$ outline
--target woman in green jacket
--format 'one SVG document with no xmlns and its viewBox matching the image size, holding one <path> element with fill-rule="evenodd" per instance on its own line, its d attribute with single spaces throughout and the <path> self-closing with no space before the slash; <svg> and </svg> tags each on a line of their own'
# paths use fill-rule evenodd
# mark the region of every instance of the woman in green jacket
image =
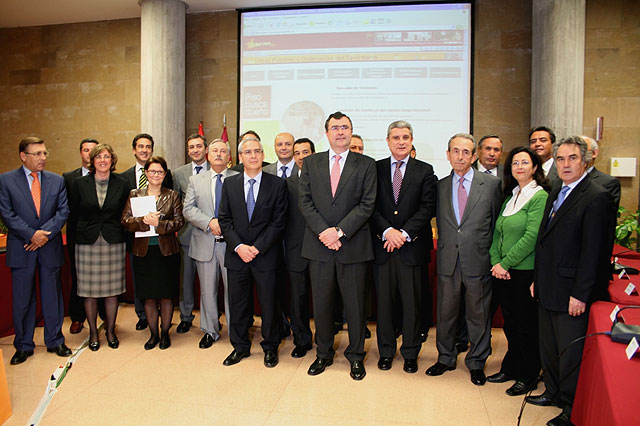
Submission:
<svg viewBox="0 0 640 426">
<path fill-rule="evenodd" d="M 534 254 L 537 237 L 548 195 L 549 185 L 543 171 L 541 158 L 533 151 L 527 147 L 517 147 L 510 152 L 506 160 L 504 172 L 504 189 L 506 198 L 495 227 L 492 244 L 490 251 L 492 267 L 491 272 L 495 278 L 494 291 L 502 309 L 504 320 L 504 331 L 509 345 L 499 372 L 486 378 L 489 382 L 498 383 L 515 380 L 514 384 L 505 391 L 510 396 L 522 395 L 537 387 L 540 364 L 538 343 L 537 312 L 537 304 L 531 296 L 529 288 L 533 280 Z"/>
</svg>

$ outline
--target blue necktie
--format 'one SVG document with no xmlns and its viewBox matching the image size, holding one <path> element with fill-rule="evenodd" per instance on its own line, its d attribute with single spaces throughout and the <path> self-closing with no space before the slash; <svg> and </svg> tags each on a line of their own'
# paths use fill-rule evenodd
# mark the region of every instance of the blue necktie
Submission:
<svg viewBox="0 0 640 426">
<path fill-rule="evenodd" d="M 218 218 L 218 214 L 221 197 L 222 185 L 222 174 L 216 174 L 217 177 L 215 185 L 215 203 L 214 214 L 216 218 Z"/>
<path fill-rule="evenodd" d="M 286 166 L 282 166 L 281 169 L 282 173 L 281 177 L 284 179 L 288 178 L 287 177 L 286 173 L 287 169 L 287 167 Z"/>
<path fill-rule="evenodd" d="M 255 206 L 255 200 L 253 186 L 256 181 L 255 179 L 249 179 L 249 185 L 250 183 L 247 199 L 247 212 L 249 221 L 251 221 L 252 216 Z"/>
<path fill-rule="evenodd" d="M 550 219 L 551 221 L 555 215 L 564 201 L 567 193 L 569 191 L 570 187 L 568 186 L 564 186 L 559 193 L 557 198 L 553 203 L 553 208 Z"/>
<path fill-rule="evenodd" d="M 203 168 L 203 166 L 198 166 L 200 165 L 196 166 L 195 167 L 196 174 L 199 174 L 200 172 Z"/>
</svg>

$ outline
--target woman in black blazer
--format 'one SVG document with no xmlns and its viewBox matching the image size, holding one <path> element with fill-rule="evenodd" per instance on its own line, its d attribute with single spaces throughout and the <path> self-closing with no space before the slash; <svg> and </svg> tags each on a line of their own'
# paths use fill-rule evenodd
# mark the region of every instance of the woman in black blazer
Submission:
<svg viewBox="0 0 640 426">
<path fill-rule="evenodd" d="M 106 315 L 106 336 L 109 347 L 116 349 L 120 345 L 115 332 L 115 324 L 118 306 L 117 296 L 126 291 L 125 272 L 125 237 L 120 221 L 120 216 L 128 196 L 128 185 L 125 179 L 114 173 L 117 162 L 117 156 L 109 144 L 99 144 L 91 151 L 89 168 L 91 173 L 74 181 L 71 189 L 70 200 L 71 208 L 77 218 L 75 242 L 76 246 L 77 291 L 79 296 L 84 298 L 84 305 L 90 332 L 89 348 L 96 352 L 100 346 L 97 324 L 97 298 L 104 298 Z"/>
</svg>

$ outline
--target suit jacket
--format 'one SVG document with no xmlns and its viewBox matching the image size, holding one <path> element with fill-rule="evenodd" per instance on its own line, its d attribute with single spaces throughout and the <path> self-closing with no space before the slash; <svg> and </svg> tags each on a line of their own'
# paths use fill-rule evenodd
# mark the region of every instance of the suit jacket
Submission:
<svg viewBox="0 0 640 426">
<path fill-rule="evenodd" d="M 302 254 L 305 258 L 327 263 L 333 256 L 340 263 L 356 263 L 369 261 L 374 258 L 371 235 L 368 221 L 374 212 L 377 188 L 375 161 L 369 157 L 352 153 L 348 154 L 345 163 L 336 192 L 335 197 L 332 197 L 329 167 L 329 151 L 324 151 L 305 158 L 299 186 L 299 206 L 307 224 L 303 244 Z M 329 249 L 318 239 L 318 235 L 329 227 L 340 227 L 345 235 L 341 240 L 342 246 L 337 252 Z"/>
<path fill-rule="evenodd" d="M 281 247 L 281 238 L 285 227 L 287 207 L 286 181 L 271 174 L 263 173 L 254 210 L 251 220 L 249 222 L 244 194 L 244 174 L 237 174 L 226 179 L 222 189 L 222 197 L 219 209 L 219 222 L 222 232 L 227 244 L 225 256 L 225 265 L 229 270 L 242 270 L 246 265 L 234 250 L 240 244 L 254 245 L 261 253 L 250 263 L 259 271 L 277 270 Z"/>
<path fill-rule="evenodd" d="M 280 170 L 277 167 L 278 162 L 274 162 L 276 163 L 269 164 L 263 167 L 263 171 L 270 174 L 275 175 L 279 177 Z M 293 176 L 294 174 L 298 174 L 299 169 L 296 163 L 294 161 L 294 165 L 290 174 L 289 177 Z"/>
<path fill-rule="evenodd" d="M 174 170 L 173 175 L 173 189 L 178 192 L 184 203 L 185 197 L 191 176 L 193 176 L 193 171 L 192 162 L 190 162 Z M 185 222 L 185 224 L 178 233 L 178 237 L 181 245 L 188 246 L 191 239 L 192 227 L 189 222 Z M 207 160 L 203 164 L 203 169 L 199 172 L 201 174 L 210 169 L 210 165 Z"/>
<path fill-rule="evenodd" d="M 189 184 L 184 199 L 183 215 L 192 228 L 191 237 L 188 243 L 189 247 L 189 256 L 197 261 L 206 262 L 213 260 L 215 238 L 208 228 L 209 223 L 215 216 L 215 208 L 212 195 L 213 190 L 211 177 L 214 172 L 202 172 L 197 175 L 192 175 L 189 179 Z M 238 173 L 225 168 L 222 173 L 223 177 L 223 184 L 227 177 L 239 174 Z"/>
<path fill-rule="evenodd" d="M 613 199 L 607 190 L 595 183 L 587 176 L 572 190 L 550 222 L 548 218 L 561 187 L 555 186 L 548 197 L 536 244 L 534 276 L 535 290 L 542 306 L 546 309 L 559 312 L 567 312 L 570 296 L 587 303 L 608 298 L 607 290 L 608 282 L 611 277 L 610 256 L 616 220 L 613 207 Z"/>
<path fill-rule="evenodd" d="M 67 193 L 68 201 L 69 206 L 71 207 L 72 201 L 71 187 L 74 180 L 82 176 L 82 168 L 78 168 L 68 172 L 64 172 L 62 176 L 63 176 L 65 187 Z M 75 229 L 77 221 L 77 218 L 74 211 L 70 208 L 70 212 L 67 220 L 66 233 L 67 241 L 67 245 L 73 245 L 75 238 Z"/>
<path fill-rule="evenodd" d="M 297 171 L 287 179 L 288 203 L 288 209 L 287 222 L 284 239 L 285 245 L 285 260 L 288 271 L 302 272 L 305 271 L 308 265 L 308 260 L 302 257 L 302 246 L 306 227 L 306 223 L 298 205 L 299 191 L 299 183 L 300 179 Z"/>
<path fill-rule="evenodd" d="M 453 205 L 452 194 L 453 172 L 438 182 L 438 201 L 437 216 L 438 238 L 437 270 L 439 275 L 449 276 L 453 274 L 458 258 L 465 275 L 478 276 L 489 274 L 491 267 L 489 251 L 492 242 L 493 228 L 501 207 L 501 183 L 499 179 L 474 169 L 474 174 L 465 210 L 459 226 L 456 219 Z"/>
<path fill-rule="evenodd" d="M 552 186 L 557 185 L 561 185 L 562 183 L 557 173 L 557 168 L 554 160 L 548 174 L 546 176 Z"/>
<path fill-rule="evenodd" d="M 497 167 L 497 176 L 501 181 L 502 182 L 503 181 L 504 173 L 504 168 L 503 164 L 499 163 Z M 472 167 L 477 170 L 479 170 L 478 169 L 477 165 L 479 160 L 477 160 L 472 163 Z"/>
<path fill-rule="evenodd" d="M 11 268 L 34 267 L 37 261 L 41 264 L 48 267 L 60 267 L 64 262 L 64 256 L 61 232 L 69 214 L 66 192 L 62 176 L 46 171 L 41 171 L 41 193 L 40 216 L 37 215 L 27 178 L 22 166 L 17 169 L 0 175 L 0 216 L 8 229 L 6 259 L 6 264 Z M 49 241 L 42 247 L 33 252 L 24 250 L 24 245 L 30 242 L 32 236 L 38 230 L 50 231 Z"/>
<path fill-rule="evenodd" d="M 606 189 L 612 195 L 614 202 L 615 209 L 616 213 L 620 203 L 621 193 L 621 186 L 620 181 L 616 178 L 609 175 L 595 168 L 589 173 L 590 180 L 600 185 Z"/>
<path fill-rule="evenodd" d="M 377 195 L 374 213 L 371 220 L 374 234 L 373 242 L 376 264 L 382 264 L 386 263 L 390 255 L 383 247 L 382 234 L 390 227 L 407 232 L 411 240 L 406 242 L 399 250 L 400 257 L 406 265 L 416 266 L 428 263 L 433 242 L 433 236 L 430 224 L 431 219 L 435 216 L 437 203 L 437 179 L 430 164 L 410 158 L 406 166 L 405 173 L 400 190 L 397 205 L 394 201 L 393 190 L 391 178 L 391 167 L 392 159 L 390 157 L 377 162 Z"/>
<path fill-rule="evenodd" d="M 159 221 L 156 231 L 158 234 L 159 247 L 163 256 L 167 256 L 179 253 L 179 244 L 175 234 L 183 226 L 184 222 L 182 211 L 182 203 L 179 194 L 172 190 L 163 187 L 160 195 L 156 202 L 156 208 L 163 216 Z M 137 231 L 148 231 L 151 227 L 144 223 L 142 217 L 133 217 L 131 207 L 131 198 L 142 196 L 147 196 L 148 187 L 141 189 L 135 189 L 131 190 L 121 218 L 121 222 L 127 231 L 133 233 Z M 150 237 L 133 238 L 132 252 L 135 256 L 144 257 L 147 252 Z"/>
<path fill-rule="evenodd" d="M 104 239 L 109 243 L 118 243 L 125 242 L 125 236 L 120 219 L 129 194 L 128 185 L 125 179 L 119 175 L 111 173 L 109 179 L 107 192 L 102 208 L 98 202 L 95 181 L 95 175 L 91 174 L 77 179 L 73 182 L 70 197 L 70 209 L 76 218 L 75 243 L 82 244 L 93 244 L 101 232 Z"/>
</svg>

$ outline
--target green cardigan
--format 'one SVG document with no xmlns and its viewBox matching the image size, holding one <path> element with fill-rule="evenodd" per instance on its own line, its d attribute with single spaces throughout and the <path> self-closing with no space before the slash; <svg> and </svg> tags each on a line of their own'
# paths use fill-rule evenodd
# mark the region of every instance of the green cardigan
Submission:
<svg viewBox="0 0 640 426">
<path fill-rule="evenodd" d="M 508 197 L 502 207 L 499 218 L 497 219 L 490 250 L 491 264 L 494 265 L 498 263 L 506 270 L 512 269 L 521 270 L 534 270 L 534 252 L 538 234 L 548 195 L 547 191 L 541 190 L 536 193 L 518 212 L 510 216 L 503 216 L 502 212 L 512 196 Z"/>
</svg>

